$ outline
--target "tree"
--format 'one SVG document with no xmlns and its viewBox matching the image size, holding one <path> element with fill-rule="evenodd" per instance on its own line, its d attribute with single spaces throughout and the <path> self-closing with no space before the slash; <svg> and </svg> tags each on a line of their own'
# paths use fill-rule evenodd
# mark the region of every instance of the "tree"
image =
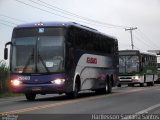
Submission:
<svg viewBox="0 0 160 120">
<path fill-rule="evenodd" d="M 9 69 L 5 61 L 3 60 L 1 60 L 0 63 L 0 93 L 5 92 L 7 89 L 7 81 L 9 70 Z"/>
</svg>

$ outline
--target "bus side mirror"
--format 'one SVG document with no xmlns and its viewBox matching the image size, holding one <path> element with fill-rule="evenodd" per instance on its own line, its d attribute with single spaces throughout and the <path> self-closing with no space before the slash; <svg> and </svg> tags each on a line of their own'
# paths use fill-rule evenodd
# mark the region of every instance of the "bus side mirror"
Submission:
<svg viewBox="0 0 160 120">
<path fill-rule="evenodd" d="M 7 45 L 12 45 L 12 42 L 8 42 L 5 44 L 4 55 L 4 59 L 7 60 L 8 58 L 8 50 Z"/>
<path fill-rule="evenodd" d="M 4 51 L 4 59 L 7 60 L 8 58 L 8 48 L 5 48 Z"/>
</svg>

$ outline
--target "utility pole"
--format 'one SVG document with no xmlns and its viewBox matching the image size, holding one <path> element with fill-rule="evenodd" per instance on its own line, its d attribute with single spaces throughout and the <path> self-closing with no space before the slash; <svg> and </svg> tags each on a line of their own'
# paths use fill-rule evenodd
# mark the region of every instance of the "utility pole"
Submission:
<svg viewBox="0 0 160 120">
<path fill-rule="evenodd" d="M 128 29 L 125 29 L 125 31 L 128 31 L 129 29 L 131 36 L 131 41 L 132 51 L 134 48 L 133 40 L 132 31 L 137 29 L 137 27 L 133 27 L 135 28 L 132 27 Z"/>
</svg>

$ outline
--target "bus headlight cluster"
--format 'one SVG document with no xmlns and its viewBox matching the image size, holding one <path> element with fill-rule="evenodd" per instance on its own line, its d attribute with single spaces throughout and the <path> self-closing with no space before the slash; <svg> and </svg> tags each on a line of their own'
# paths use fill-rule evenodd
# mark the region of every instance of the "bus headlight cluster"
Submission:
<svg viewBox="0 0 160 120">
<path fill-rule="evenodd" d="M 139 80 L 139 76 L 134 76 L 133 79 Z"/>
<path fill-rule="evenodd" d="M 51 83 L 59 85 L 63 84 L 65 81 L 65 79 L 56 79 L 52 81 L 51 82 Z"/>
<path fill-rule="evenodd" d="M 16 86 L 20 86 L 22 83 L 22 81 L 15 79 L 16 80 L 11 80 L 11 85 Z"/>
</svg>

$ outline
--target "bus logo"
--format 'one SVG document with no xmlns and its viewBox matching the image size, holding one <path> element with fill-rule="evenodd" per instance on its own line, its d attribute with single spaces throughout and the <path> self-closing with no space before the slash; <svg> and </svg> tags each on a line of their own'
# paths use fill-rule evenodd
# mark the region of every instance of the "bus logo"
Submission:
<svg viewBox="0 0 160 120">
<path fill-rule="evenodd" d="M 97 64 L 97 58 L 89 57 L 87 57 L 87 63 L 90 64 Z"/>
</svg>

